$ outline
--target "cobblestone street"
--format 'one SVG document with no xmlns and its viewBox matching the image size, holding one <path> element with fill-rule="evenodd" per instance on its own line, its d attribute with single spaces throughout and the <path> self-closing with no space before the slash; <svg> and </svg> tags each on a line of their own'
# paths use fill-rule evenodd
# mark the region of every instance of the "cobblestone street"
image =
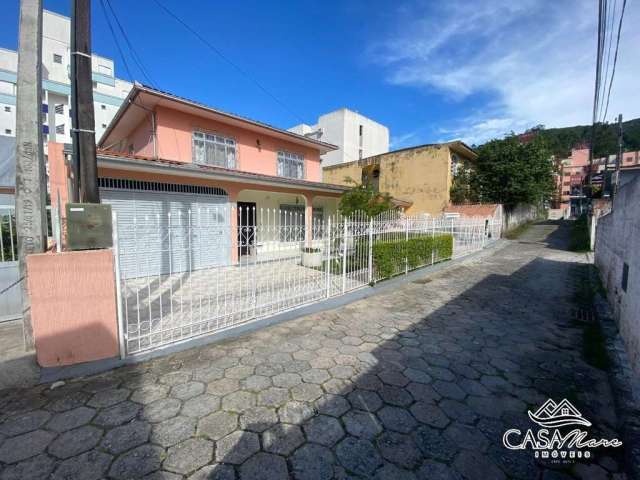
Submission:
<svg viewBox="0 0 640 480">
<path fill-rule="evenodd" d="M 66 384 L 52 390 L 50 385 L 0 392 L 0 479 L 236 479 L 329 479 L 333 478 L 426 479 L 622 479 L 622 448 L 597 450 L 590 460 L 547 469 L 535 460 L 531 449 L 517 451 L 504 448 L 501 437 L 508 428 L 533 428 L 526 411 L 536 411 L 549 397 L 558 402 L 566 397 L 593 425 L 589 430 L 593 437 L 616 438 L 616 414 L 606 372 L 591 365 L 583 353 L 583 328 L 575 323 L 574 290 L 587 256 L 566 251 L 566 224 L 536 224 L 521 238 L 483 258 L 471 259 L 435 274 L 338 309 L 308 316 L 236 338 Z"/>
</svg>

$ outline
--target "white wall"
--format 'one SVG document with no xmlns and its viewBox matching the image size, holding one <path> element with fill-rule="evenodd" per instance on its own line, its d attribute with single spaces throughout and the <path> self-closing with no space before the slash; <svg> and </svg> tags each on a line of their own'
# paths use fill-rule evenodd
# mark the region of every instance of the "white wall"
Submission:
<svg viewBox="0 0 640 480">
<path fill-rule="evenodd" d="M 595 247 L 595 263 L 599 270 L 601 280 L 607 292 L 607 296 L 617 322 L 620 333 L 625 343 L 632 367 L 636 374 L 640 376 L 640 177 L 621 187 L 614 199 L 612 211 L 597 220 Z M 625 263 L 628 267 L 628 284 L 625 292 L 622 285 L 623 271 Z"/>
</svg>

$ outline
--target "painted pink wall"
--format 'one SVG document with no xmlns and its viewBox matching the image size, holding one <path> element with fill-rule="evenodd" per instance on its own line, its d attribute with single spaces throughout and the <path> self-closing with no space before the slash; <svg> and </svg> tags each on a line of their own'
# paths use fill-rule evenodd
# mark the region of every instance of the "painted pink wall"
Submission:
<svg viewBox="0 0 640 480">
<path fill-rule="evenodd" d="M 158 158 L 188 163 L 192 162 L 192 132 L 196 129 L 236 139 L 236 169 L 244 171 L 277 176 L 277 153 L 280 149 L 303 155 L 305 160 L 305 179 L 311 181 L 321 181 L 321 169 L 319 152 L 314 149 L 301 146 L 291 142 L 219 122 L 199 117 L 164 107 L 156 108 Z M 129 143 L 133 140 L 135 153 L 139 155 L 150 156 L 150 145 L 143 141 L 149 138 L 149 125 L 143 122 L 132 134 Z"/>
<path fill-rule="evenodd" d="M 119 354 L 113 256 L 111 250 L 93 250 L 72 252 L 36 254 L 27 256 L 28 286 L 31 302 L 31 309 L 37 361 L 40 366 L 47 367 L 76 364 L 101 359 L 114 357 Z"/>
<path fill-rule="evenodd" d="M 152 126 L 149 116 L 145 116 L 145 118 L 134 130 L 128 138 L 126 144 L 122 146 L 124 152 L 128 153 L 129 149 L 129 145 L 133 144 L 133 149 L 135 154 L 149 157 L 153 157 Z"/>
</svg>

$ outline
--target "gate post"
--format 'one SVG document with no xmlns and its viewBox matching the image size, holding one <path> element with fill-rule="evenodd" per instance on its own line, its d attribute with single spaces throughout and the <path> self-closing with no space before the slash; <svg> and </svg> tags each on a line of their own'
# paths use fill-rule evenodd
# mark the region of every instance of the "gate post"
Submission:
<svg viewBox="0 0 640 480">
<path fill-rule="evenodd" d="M 409 274 L 408 273 L 408 253 L 409 225 L 409 221 L 408 216 L 405 216 L 405 275 Z"/>
<path fill-rule="evenodd" d="M 118 325 L 118 340 L 119 344 L 120 358 L 123 359 L 126 357 L 126 342 L 125 323 L 123 318 L 122 305 L 121 278 L 120 266 L 117 219 L 117 214 L 114 210 L 112 213 L 112 227 L 114 262 L 114 269 L 116 292 L 116 302 Z"/>
<path fill-rule="evenodd" d="M 435 218 L 432 217 L 432 241 L 431 245 L 432 253 L 432 266 L 435 262 L 435 244 L 434 246 L 435 240 Z"/>
<path fill-rule="evenodd" d="M 330 279 L 331 273 L 331 216 L 328 218 L 326 242 L 326 264 L 325 268 L 326 282 L 326 297 L 329 298 L 331 293 L 331 283 Z"/>
<path fill-rule="evenodd" d="M 344 294 L 346 291 L 346 265 L 347 243 L 347 234 L 348 230 L 347 225 L 347 219 L 345 216 L 344 220 L 343 235 L 343 253 L 342 258 L 343 256 L 342 269 L 342 293 Z"/>
<path fill-rule="evenodd" d="M 373 218 L 370 218 L 369 227 L 368 258 L 368 283 L 371 284 L 373 280 L 373 260 L 372 255 L 373 233 Z"/>
</svg>

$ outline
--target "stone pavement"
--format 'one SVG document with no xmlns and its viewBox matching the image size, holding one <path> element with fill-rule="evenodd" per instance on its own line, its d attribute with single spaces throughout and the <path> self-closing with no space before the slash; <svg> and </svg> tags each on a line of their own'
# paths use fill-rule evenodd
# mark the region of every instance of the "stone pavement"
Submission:
<svg viewBox="0 0 640 480">
<path fill-rule="evenodd" d="M 569 399 L 593 424 L 592 435 L 615 438 L 616 417 L 606 372 L 590 365 L 583 354 L 583 329 L 575 323 L 574 280 L 584 266 L 585 256 L 565 251 L 566 226 L 538 225 L 521 239 L 481 260 L 471 260 L 424 279 L 335 310 L 311 315 L 219 344 L 206 346 L 50 389 L 48 385 L 0 392 L 0 479 L 235 479 L 423 478 L 428 479 L 501 479 L 626 478 L 621 472 L 622 448 L 597 451 L 591 461 L 547 469 L 535 461 L 531 451 L 510 451 L 502 446 L 502 434 L 509 428 L 530 428 L 526 410 L 535 410 L 548 399 Z"/>
</svg>

